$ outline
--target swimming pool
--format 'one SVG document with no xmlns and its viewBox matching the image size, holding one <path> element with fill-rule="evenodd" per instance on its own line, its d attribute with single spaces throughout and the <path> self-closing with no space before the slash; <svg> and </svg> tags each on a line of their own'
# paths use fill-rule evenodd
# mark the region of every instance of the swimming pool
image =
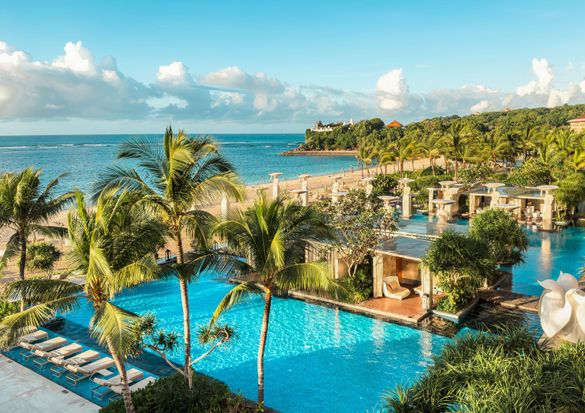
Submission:
<svg viewBox="0 0 585 413">
<path fill-rule="evenodd" d="M 323 412 L 359 412 L 376 410 L 385 391 L 393 389 L 397 384 L 411 384 L 431 362 L 432 355 L 440 352 L 444 345 L 452 341 L 450 338 L 329 308 L 291 299 L 276 298 L 273 303 L 266 354 L 266 404 L 282 412 L 316 411 Z M 236 391 L 251 399 L 256 399 L 256 357 L 262 313 L 262 300 L 252 300 L 234 308 L 222 319 L 235 328 L 239 337 L 225 349 L 217 351 L 196 366 L 197 370 L 223 381 Z M 151 312 L 155 314 L 164 328 L 182 332 L 182 317 L 179 290 L 176 280 L 168 280 L 143 285 L 120 295 L 115 301 L 126 309 L 141 314 Z M 205 278 L 190 286 L 190 300 L 193 330 L 206 323 L 219 301 L 232 286 L 224 282 Z M 89 308 L 67 315 L 72 322 L 87 325 L 91 313 Z M 181 363 L 182 347 L 171 358 Z M 202 348 L 195 344 L 193 355 L 201 354 Z"/>
<path fill-rule="evenodd" d="M 512 272 L 512 291 L 530 295 L 540 295 L 543 289 L 537 282 L 549 278 L 556 279 L 561 271 L 570 273 L 578 277 L 580 273 L 580 268 L 585 265 L 585 227 L 570 227 L 554 232 L 547 232 L 539 231 L 530 226 L 523 226 L 529 241 L 529 246 L 524 262 L 508 269 Z M 437 234 L 440 229 L 449 229 L 460 232 L 467 233 L 468 227 L 468 219 L 457 219 L 451 224 L 438 225 L 434 216 L 430 221 L 428 216 L 417 214 L 409 220 L 401 220 L 400 229 L 404 231 L 420 234 L 428 233 Z"/>
</svg>

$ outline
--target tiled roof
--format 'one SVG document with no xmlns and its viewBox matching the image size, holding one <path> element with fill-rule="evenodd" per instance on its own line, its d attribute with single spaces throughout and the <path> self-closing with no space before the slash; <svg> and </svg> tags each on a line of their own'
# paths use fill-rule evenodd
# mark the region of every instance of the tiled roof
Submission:
<svg viewBox="0 0 585 413">
<path fill-rule="evenodd" d="M 585 115 L 578 117 L 570 120 L 568 121 L 569 123 L 572 122 L 581 122 L 585 121 Z"/>
<path fill-rule="evenodd" d="M 399 122 L 397 120 L 394 120 L 385 126 L 388 128 L 395 127 L 402 127 L 403 125 Z"/>
</svg>

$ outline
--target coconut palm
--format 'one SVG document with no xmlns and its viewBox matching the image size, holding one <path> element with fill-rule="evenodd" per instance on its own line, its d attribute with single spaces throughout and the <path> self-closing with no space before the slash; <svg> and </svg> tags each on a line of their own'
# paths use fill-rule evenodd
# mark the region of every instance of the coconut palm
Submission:
<svg viewBox="0 0 585 413">
<path fill-rule="evenodd" d="M 400 176 L 403 177 L 404 167 L 404 161 L 408 160 L 413 158 L 417 145 L 416 141 L 410 137 L 406 136 L 399 139 L 396 144 L 396 158 L 398 162 L 399 166 Z"/>
<path fill-rule="evenodd" d="M 244 211 L 239 211 L 228 220 L 217 226 L 216 231 L 225 237 L 230 248 L 244 253 L 249 257 L 248 264 L 240 271 L 244 281 L 235 287 L 220 301 L 209 324 L 214 325 L 222 313 L 228 310 L 251 294 L 261 295 L 264 300 L 264 307 L 258 352 L 258 404 L 264 405 L 264 352 L 267 338 L 272 299 L 275 292 L 296 289 L 308 290 L 316 292 L 330 292 L 336 289 L 336 284 L 330 277 L 326 266 L 314 262 L 308 263 L 304 262 L 305 249 L 312 244 L 327 241 L 332 235 L 329 228 L 314 209 L 301 206 L 294 202 L 289 202 L 282 198 L 269 201 L 262 193 L 251 207 Z"/>
<path fill-rule="evenodd" d="M 529 155 L 534 151 L 536 147 L 536 143 L 538 140 L 540 131 L 532 126 L 528 124 L 523 130 L 516 132 L 518 147 L 522 154 L 522 160 L 526 161 Z"/>
<path fill-rule="evenodd" d="M 464 154 L 465 148 L 469 143 L 468 135 L 469 136 L 468 130 L 463 123 L 451 123 L 450 127 L 443 135 L 441 140 L 444 148 L 444 154 L 454 162 L 454 178 L 457 179 L 459 162 L 462 159 Z"/>
<path fill-rule="evenodd" d="M 54 318 L 56 314 L 74 311 L 79 305 L 80 300 L 88 299 L 94 311 L 90 324 L 90 332 L 111 354 L 120 375 L 125 408 L 128 413 L 135 412 L 129 389 L 124 360 L 138 351 L 136 344 L 138 317 L 113 304 L 111 300 L 124 289 L 155 278 L 158 270 L 154 256 L 164 234 L 165 228 L 156 217 L 151 216 L 137 201 L 137 196 L 126 191 L 116 195 L 108 192 L 99 197 L 94 211 L 86 208 L 82 193 L 76 193 L 76 209 L 70 212 L 68 218 L 68 230 L 72 245 L 70 256 L 73 270 L 86 275 L 83 286 L 69 281 L 52 279 L 22 280 L 8 285 L 9 294 L 15 298 L 21 298 L 28 306 L 25 310 L 5 318 L 0 325 L 0 336 L 3 345 L 11 345 L 20 336 L 28 333 L 40 325 Z"/>
<path fill-rule="evenodd" d="M 242 198 L 242 189 L 233 167 L 224 157 L 219 154 L 217 145 L 208 137 L 190 138 L 182 131 L 175 135 L 169 126 L 165 132 L 162 144 L 144 139 L 135 139 L 123 144 L 117 158 L 137 162 L 137 168 L 130 169 L 119 166 L 111 167 L 102 177 L 97 186 L 98 191 L 110 188 L 118 188 L 136 191 L 142 195 L 142 202 L 152 208 L 166 226 L 170 237 L 176 242 L 178 251 L 177 260 L 179 265 L 185 264 L 185 251 L 183 235 L 187 234 L 198 249 L 206 249 L 208 239 L 207 235 L 215 222 L 214 216 L 203 209 L 218 202 L 223 193 L 238 198 Z M 195 279 L 194 275 L 182 270 L 173 271 L 179 281 L 183 313 L 184 364 L 185 374 L 190 385 L 192 376 L 191 349 L 191 331 L 188 292 L 188 284 Z"/>
<path fill-rule="evenodd" d="M 416 153 L 423 157 L 428 159 L 430 167 L 431 167 L 433 176 L 435 176 L 435 160 L 440 158 L 441 154 L 440 150 L 437 144 L 437 140 L 432 136 L 428 136 L 424 138 L 417 144 Z"/>
<path fill-rule="evenodd" d="M 30 167 L 16 173 L 8 172 L 0 175 L 0 227 L 7 227 L 13 232 L 6 245 L 4 254 L 0 259 L 0 268 L 13 256 L 20 254 L 19 271 L 19 276 L 22 281 L 25 277 L 25 270 L 28 238 L 32 235 L 56 236 L 60 237 L 66 235 L 66 228 L 49 224 L 49 219 L 59 213 L 69 204 L 73 197 L 71 192 L 56 196 L 55 194 L 61 175 L 51 181 L 42 189 L 41 182 L 41 170 Z"/>
</svg>

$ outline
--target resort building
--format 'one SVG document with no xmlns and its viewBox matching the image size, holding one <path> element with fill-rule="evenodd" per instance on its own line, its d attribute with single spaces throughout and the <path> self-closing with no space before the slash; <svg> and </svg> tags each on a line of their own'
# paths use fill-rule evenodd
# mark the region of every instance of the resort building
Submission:
<svg viewBox="0 0 585 413">
<path fill-rule="evenodd" d="M 399 122 L 396 120 L 394 120 L 384 126 L 387 128 L 403 128 L 404 126 Z"/>
<path fill-rule="evenodd" d="M 570 120 L 568 121 L 569 125 L 571 131 L 578 133 L 585 131 L 585 115 Z"/>
<path fill-rule="evenodd" d="M 345 126 L 350 126 L 354 125 L 353 119 L 348 120 L 350 121 L 344 121 L 335 123 L 323 124 L 320 120 L 316 122 L 311 130 L 314 132 L 329 132 L 338 127 Z"/>
</svg>

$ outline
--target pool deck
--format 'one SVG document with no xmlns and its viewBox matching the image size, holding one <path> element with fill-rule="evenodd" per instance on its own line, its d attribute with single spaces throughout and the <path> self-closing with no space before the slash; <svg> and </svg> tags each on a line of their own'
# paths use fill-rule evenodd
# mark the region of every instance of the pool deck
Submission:
<svg viewBox="0 0 585 413">
<path fill-rule="evenodd" d="M 534 296 L 526 295 L 504 290 L 493 290 L 491 291 L 481 291 L 480 296 L 483 301 L 495 304 L 498 304 L 504 307 L 534 313 L 538 313 L 539 296 Z"/>
<path fill-rule="evenodd" d="M 0 354 L 0 407 L 0 411 L 17 413 L 21 412 L 66 413 L 97 413 L 101 408 L 78 395 L 68 391 L 59 385 Z"/>
</svg>

